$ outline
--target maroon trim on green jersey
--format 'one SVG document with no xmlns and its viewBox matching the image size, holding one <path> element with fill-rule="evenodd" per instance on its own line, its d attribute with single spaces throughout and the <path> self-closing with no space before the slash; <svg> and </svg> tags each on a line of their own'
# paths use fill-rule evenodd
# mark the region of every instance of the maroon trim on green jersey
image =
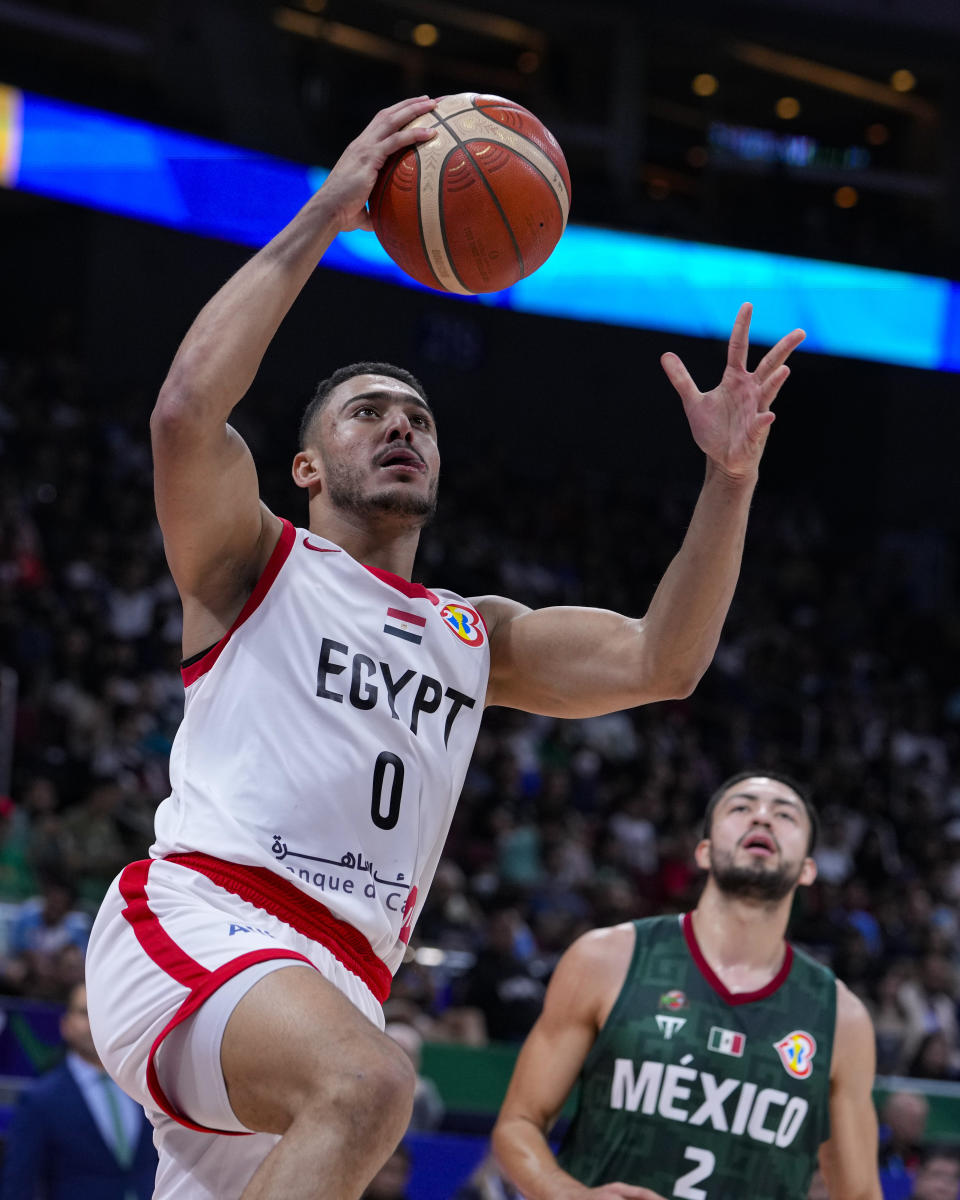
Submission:
<svg viewBox="0 0 960 1200">
<path fill-rule="evenodd" d="M 688 949 L 703 977 L 724 1001 L 733 1006 L 737 1006 L 762 1000 L 772 995 L 784 984 L 790 973 L 794 957 L 793 950 L 789 943 L 785 943 L 785 952 L 783 961 L 775 976 L 765 985 L 756 991 L 733 993 L 727 988 L 710 966 L 699 947 L 693 927 L 692 914 L 689 912 L 682 915 L 681 925 Z"/>
</svg>

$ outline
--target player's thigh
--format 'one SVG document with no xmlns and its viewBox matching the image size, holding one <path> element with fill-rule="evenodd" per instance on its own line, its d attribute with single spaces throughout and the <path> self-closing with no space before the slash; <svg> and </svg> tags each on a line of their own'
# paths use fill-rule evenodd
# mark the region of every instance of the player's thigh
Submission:
<svg viewBox="0 0 960 1200">
<path fill-rule="evenodd" d="M 416 1077 L 409 1059 L 398 1046 L 375 1026 L 339 989 L 310 967 L 289 966 L 263 977 L 242 997 L 228 1020 L 221 1045 L 220 1061 L 232 1110 L 247 1129 L 282 1134 L 300 1113 L 310 1111 L 341 1123 L 354 1124 L 358 1113 L 373 1122 L 410 1109 Z"/>
</svg>

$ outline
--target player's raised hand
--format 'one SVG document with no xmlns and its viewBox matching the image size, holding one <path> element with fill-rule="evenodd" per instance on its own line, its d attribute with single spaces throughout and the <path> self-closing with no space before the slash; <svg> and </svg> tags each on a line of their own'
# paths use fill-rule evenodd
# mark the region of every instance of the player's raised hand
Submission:
<svg viewBox="0 0 960 1200">
<path fill-rule="evenodd" d="M 746 370 L 752 305 L 746 302 L 739 310 L 728 346 L 727 364 L 720 385 L 705 394 L 699 391 L 680 359 L 673 353 L 664 354 L 660 359 L 664 370 L 681 399 L 695 442 L 716 465 L 733 477 L 746 477 L 756 471 L 774 418 L 771 407 L 790 371 L 785 361 L 806 335 L 799 328 L 786 335 L 763 357 L 753 372 Z"/>
<path fill-rule="evenodd" d="M 326 201 L 333 204 L 337 222 L 341 231 L 372 228 L 365 206 L 380 170 L 390 155 L 404 147 L 427 141 L 434 136 L 434 131 L 422 128 L 405 129 L 406 124 L 435 108 L 436 100 L 422 96 L 399 102 L 378 112 L 359 136 L 348 145 L 329 174 L 320 191 Z"/>
</svg>

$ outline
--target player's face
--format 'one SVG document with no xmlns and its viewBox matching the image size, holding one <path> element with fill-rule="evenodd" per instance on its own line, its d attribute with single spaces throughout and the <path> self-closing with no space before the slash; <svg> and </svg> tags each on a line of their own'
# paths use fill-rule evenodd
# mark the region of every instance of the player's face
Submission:
<svg viewBox="0 0 960 1200">
<path fill-rule="evenodd" d="M 816 873 L 813 861 L 806 855 L 811 830 L 809 816 L 802 801 L 790 787 L 774 779 L 760 776 L 738 782 L 725 793 L 714 810 L 709 838 L 698 846 L 698 862 L 709 869 L 712 878 L 721 891 L 744 898 L 777 901 L 789 894 L 795 886 L 811 882 Z"/>
<path fill-rule="evenodd" d="M 333 506 L 361 515 L 388 514 L 409 519 L 422 526 L 435 510 L 439 467 L 439 455 L 435 424 L 430 409 L 414 389 L 391 376 L 363 375 L 354 377 L 333 390 L 321 414 L 318 447 L 321 461 L 322 485 Z"/>
</svg>

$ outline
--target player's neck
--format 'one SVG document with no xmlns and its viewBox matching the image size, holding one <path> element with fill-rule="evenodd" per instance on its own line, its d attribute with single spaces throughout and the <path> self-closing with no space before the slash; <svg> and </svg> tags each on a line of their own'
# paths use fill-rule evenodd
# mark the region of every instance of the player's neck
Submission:
<svg viewBox="0 0 960 1200">
<path fill-rule="evenodd" d="M 693 928 L 700 949 L 709 965 L 729 990 L 738 992 L 759 990 L 774 977 L 782 964 L 786 949 L 785 938 L 792 896 L 775 903 L 755 901 L 725 895 L 709 880 L 697 906 L 692 914 Z"/>
<path fill-rule="evenodd" d="M 420 532 L 419 527 L 412 527 L 409 518 L 399 519 L 381 518 L 375 522 L 367 521 L 352 514 L 345 514 L 327 509 L 319 514 L 311 512 L 310 531 L 335 543 L 353 558 L 364 565 L 391 572 L 407 580 L 411 578 Z"/>
</svg>

